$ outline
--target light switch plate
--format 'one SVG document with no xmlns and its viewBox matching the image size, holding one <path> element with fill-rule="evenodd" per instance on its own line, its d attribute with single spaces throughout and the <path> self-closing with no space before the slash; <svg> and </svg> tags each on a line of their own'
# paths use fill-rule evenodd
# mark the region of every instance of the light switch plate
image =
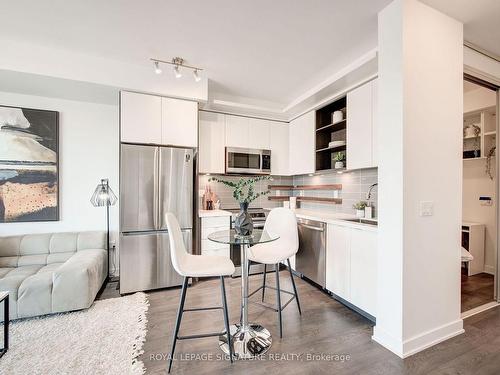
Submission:
<svg viewBox="0 0 500 375">
<path fill-rule="evenodd" d="M 434 212 L 434 202 L 432 201 L 421 201 L 420 204 L 420 216 L 433 216 Z"/>
</svg>

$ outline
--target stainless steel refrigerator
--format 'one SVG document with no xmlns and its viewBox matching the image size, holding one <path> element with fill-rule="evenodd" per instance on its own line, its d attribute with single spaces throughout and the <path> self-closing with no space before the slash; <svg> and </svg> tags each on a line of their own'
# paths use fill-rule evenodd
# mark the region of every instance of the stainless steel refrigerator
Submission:
<svg viewBox="0 0 500 375">
<path fill-rule="evenodd" d="M 174 286 L 182 284 L 182 278 L 173 268 L 170 257 L 169 235 L 165 221 L 165 212 L 172 212 L 177 218 L 181 227 L 187 251 L 192 252 L 193 236 L 193 213 L 194 153 L 193 149 L 121 144 L 120 177 L 120 294 Z"/>
</svg>

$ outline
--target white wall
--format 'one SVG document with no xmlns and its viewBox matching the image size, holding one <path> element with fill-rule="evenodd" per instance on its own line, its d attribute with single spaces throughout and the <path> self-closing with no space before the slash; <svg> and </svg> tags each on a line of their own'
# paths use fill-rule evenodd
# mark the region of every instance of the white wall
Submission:
<svg viewBox="0 0 500 375">
<path fill-rule="evenodd" d="M 91 205 L 90 199 L 95 188 L 101 178 L 109 178 L 111 187 L 118 197 L 119 169 L 119 151 L 118 136 L 119 112 L 117 106 L 74 101 L 52 98 L 0 92 L 0 105 L 18 106 L 39 109 L 54 110 L 59 112 L 59 155 L 60 221 L 55 222 L 17 223 L 10 223 L 0 224 L 0 235 L 13 235 L 18 234 L 67 231 L 106 230 L 105 215 L 105 208 L 98 208 Z M 110 222 L 113 238 L 117 238 L 119 212 L 117 204 L 111 208 Z"/>
<path fill-rule="evenodd" d="M 463 44 L 462 24 L 415 0 L 396 0 L 379 14 L 379 117 L 384 120 L 379 125 L 379 170 L 379 205 L 384 208 L 379 212 L 379 270 L 377 322 L 374 332 L 374 339 L 403 358 L 463 331 L 460 315 L 460 237 L 462 186 L 462 164 L 463 64 Z M 420 202 L 434 202 L 433 216 L 420 216 Z"/>
</svg>

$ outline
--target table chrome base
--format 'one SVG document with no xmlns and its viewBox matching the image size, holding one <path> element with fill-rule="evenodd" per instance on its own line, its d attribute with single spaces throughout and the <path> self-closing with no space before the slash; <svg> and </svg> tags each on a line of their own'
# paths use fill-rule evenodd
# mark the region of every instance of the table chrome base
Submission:
<svg viewBox="0 0 500 375">
<path fill-rule="evenodd" d="M 252 359 L 267 352 L 271 346 L 272 342 L 272 337 L 269 331 L 265 328 L 258 324 L 252 324 L 250 323 L 247 330 L 243 330 L 240 324 L 235 324 L 230 326 L 230 330 L 233 347 L 233 353 L 236 359 Z M 229 349 L 226 335 L 219 335 L 219 345 L 221 349 L 225 354 L 229 355 Z"/>
</svg>

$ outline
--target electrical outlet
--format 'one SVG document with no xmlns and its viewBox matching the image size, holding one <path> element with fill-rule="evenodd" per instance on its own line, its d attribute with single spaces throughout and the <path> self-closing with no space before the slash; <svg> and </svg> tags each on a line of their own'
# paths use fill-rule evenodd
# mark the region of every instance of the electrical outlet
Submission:
<svg viewBox="0 0 500 375">
<path fill-rule="evenodd" d="M 433 216 L 434 212 L 434 202 L 432 201 L 421 201 L 420 204 L 420 216 Z"/>
</svg>

